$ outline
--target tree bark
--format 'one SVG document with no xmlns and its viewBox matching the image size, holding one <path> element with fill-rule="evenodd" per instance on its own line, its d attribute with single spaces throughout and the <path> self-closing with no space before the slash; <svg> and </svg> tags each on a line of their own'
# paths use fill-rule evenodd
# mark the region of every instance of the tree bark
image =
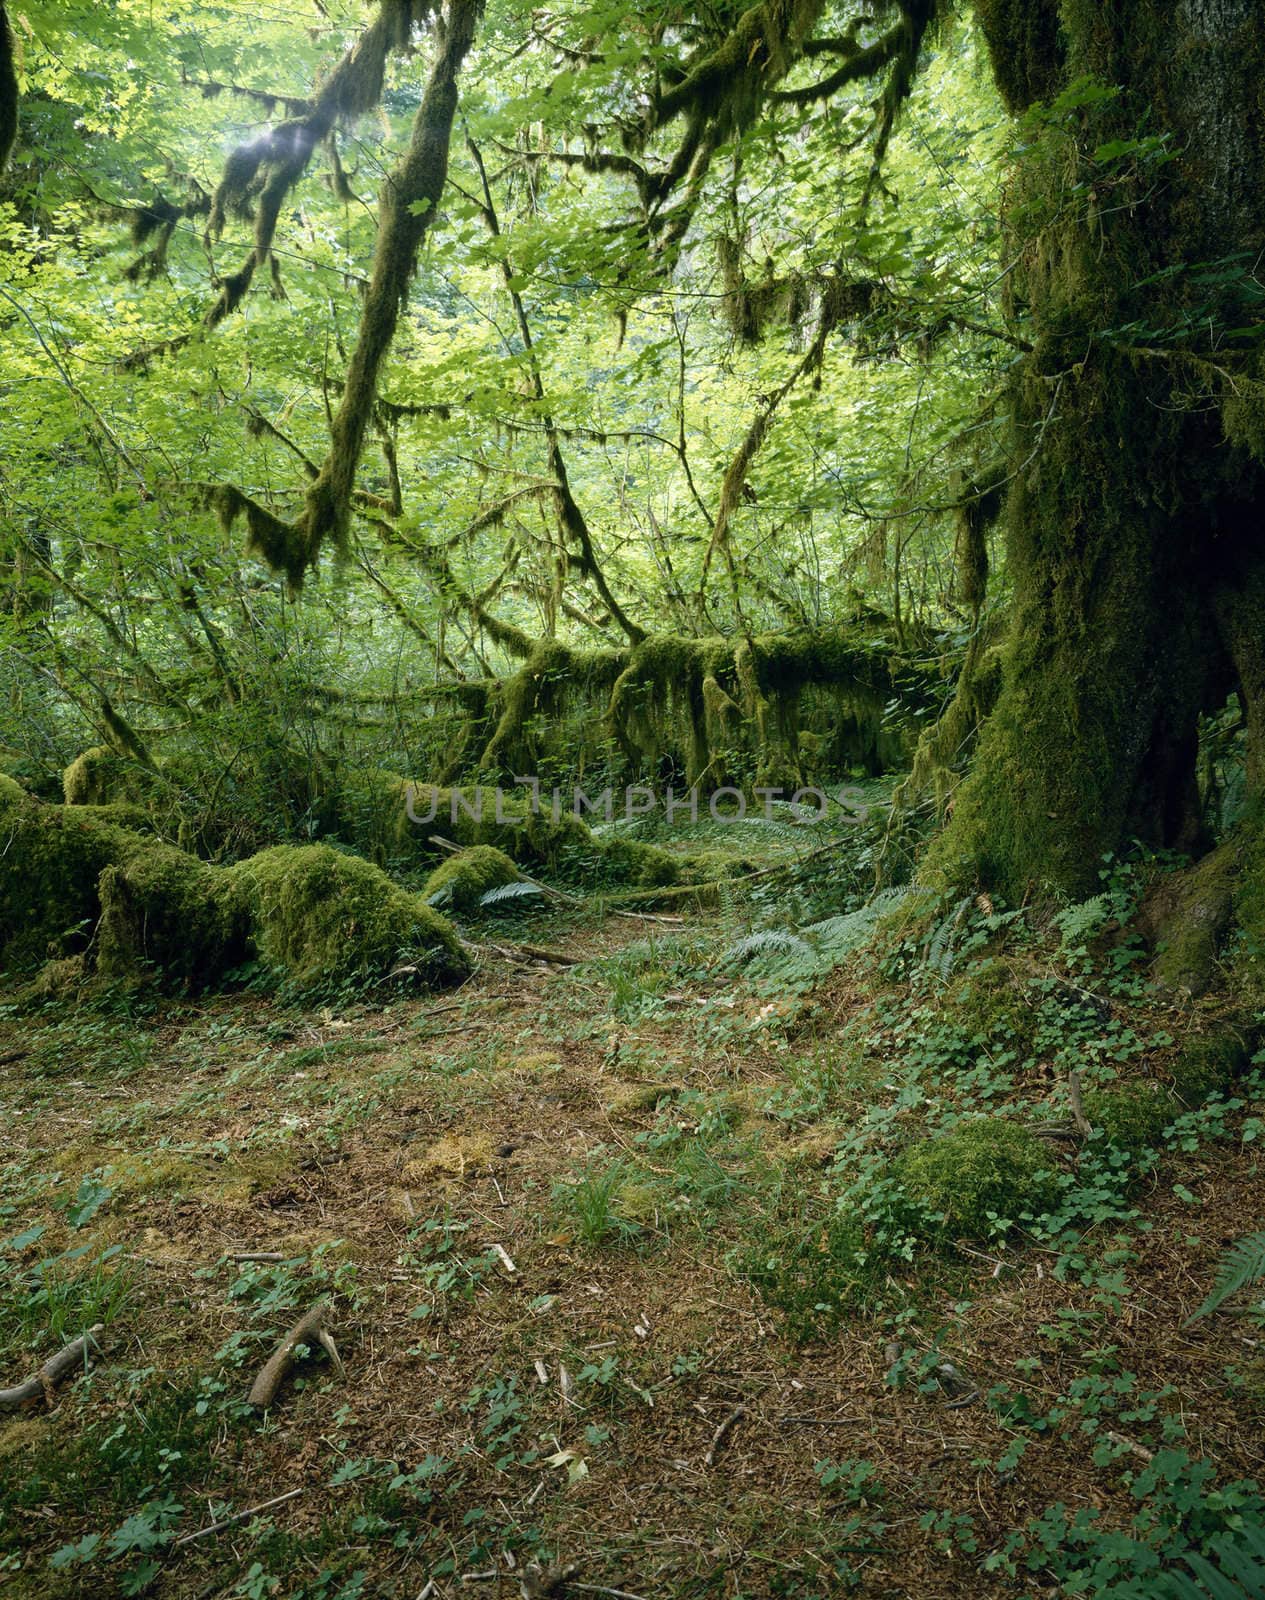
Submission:
<svg viewBox="0 0 1265 1600">
<path fill-rule="evenodd" d="M 14 42 L 5 4 L 0 0 L 0 175 L 4 170 L 18 133 L 19 91 L 15 67 Z"/>
<path fill-rule="evenodd" d="M 1033 346 L 1013 378 L 1012 481 L 1004 518 L 1016 602 L 999 703 L 926 867 L 931 881 L 980 880 L 1016 899 L 1031 891 L 1081 894 L 1095 886 L 1103 855 L 1139 842 L 1194 851 L 1200 846 L 1196 776 L 1198 717 L 1241 689 L 1251 725 L 1252 781 L 1260 790 L 1265 689 L 1261 462 L 1251 427 L 1227 426 L 1230 405 L 1241 407 L 1252 366 L 1220 332 L 1258 319 L 1244 290 L 1264 240 L 1265 108 L 1259 96 L 1265 41 L 1255 0 L 1063 0 L 1059 31 L 1028 25 L 1046 8 L 977 0 L 999 83 L 1012 109 L 1022 110 L 1038 86 L 1055 93 L 1088 76 L 1120 91 L 1109 101 L 1045 113 L 1015 176 L 1008 219 L 1020 260 L 1009 294 Z M 1169 160 L 1109 153 L 1111 144 L 1161 135 Z"/>
</svg>

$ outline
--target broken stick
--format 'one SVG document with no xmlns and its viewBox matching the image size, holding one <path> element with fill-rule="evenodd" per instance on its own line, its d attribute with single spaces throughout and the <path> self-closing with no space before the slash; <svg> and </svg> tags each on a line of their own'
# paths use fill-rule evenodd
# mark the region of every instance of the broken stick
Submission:
<svg viewBox="0 0 1265 1600">
<path fill-rule="evenodd" d="M 704 1459 L 704 1466 L 709 1469 L 714 1465 L 719 1451 L 730 1433 L 736 1425 L 746 1414 L 745 1405 L 739 1405 L 723 1420 L 716 1430 Z"/>
<path fill-rule="evenodd" d="M 258 1410 L 266 1410 L 272 1405 L 285 1377 L 296 1358 L 296 1351 L 301 1346 L 311 1347 L 318 1344 L 327 1352 L 337 1372 L 342 1375 L 342 1364 L 334 1340 L 325 1324 L 331 1309 L 328 1302 L 322 1301 L 310 1309 L 289 1332 L 257 1376 L 248 1397 L 248 1403 Z"/>
<path fill-rule="evenodd" d="M 23 1382 L 11 1388 L 0 1390 L 0 1413 L 17 1409 L 29 1401 L 43 1397 L 51 1410 L 53 1388 L 75 1368 L 85 1366 L 90 1354 L 104 1330 L 104 1324 L 95 1324 L 83 1335 L 70 1343 L 44 1363 L 37 1372 Z"/>
<path fill-rule="evenodd" d="M 1073 1121 L 1076 1131 L 1082 1139 L 1088 1140 L 1093 1137 L 1094 1130 L 1085 1112 L 1079 1071 L 1074 1069 L 1069 1071 L 1067 1078 L 1068 1094 Z"/>
</svg>

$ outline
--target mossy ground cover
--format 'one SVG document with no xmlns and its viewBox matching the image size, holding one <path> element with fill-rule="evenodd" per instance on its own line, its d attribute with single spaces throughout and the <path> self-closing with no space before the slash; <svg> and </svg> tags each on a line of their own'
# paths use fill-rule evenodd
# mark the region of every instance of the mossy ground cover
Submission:
<svg viewBox="0 0 1265 1600">
<path fill-rule="evenodd" d="M 459 991 L 417 998 L 383 993 L 314 1009 L 253 993 L 185 1000 L 144 992 L 0 1012 L 0 1106 L 9 1132 L 0 1218 L 8 1292 L 0 1316 L 0 1368 L 11 1383 L 87 1322 L 107 1322 L 102 1358 L 43 1408 L 0 1419 L 1 1569 L 14 1595 L 414 1596 L 431 1593 L 516 1592 L 525 1562 L 579 1562 L 578 1580 L 642 1596 L 1103 1593 L 1152 1562 L 1171 1565 L 1252 1501 L 1265 1389 L 1250 1298 L 1187 1328 L 1224 1247 L 1262 1214 L 1265 1178 L 1255 1153 L 1265 1107 L 1238 1012 L 1157 994 L 1101 907 L 1048 928 L 979 904 L 889 924 L 824 980 L 787 982 L 782 967 L 726 959 L 761 912 L 753 891 L 710 911 L 612 919 L 583 904 L 518 907 L 487 933 L 479 969 Z M 319 1297 L 332 1299 L 343 1377 L 321 1355 L 302 1363 L 265 1419 L 243 1405 L 252 1378 L 284 1330 Z M 1082 1073 L 1093 1140 L 1043 1132 L 1066 1124 L 1068 1069 Z M 525 938 L 581 960 L 563 968 L 495 954 Z M 178 1540 L 293 1489 L 301 1494 L 214 1534 Z"/>
</svg>

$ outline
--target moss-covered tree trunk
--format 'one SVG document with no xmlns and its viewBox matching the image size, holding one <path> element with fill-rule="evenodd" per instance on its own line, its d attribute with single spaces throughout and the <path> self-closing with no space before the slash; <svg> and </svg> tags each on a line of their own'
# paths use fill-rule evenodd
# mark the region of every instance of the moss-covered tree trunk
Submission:
<svg viewBox="0 0 1265 1600">
<path fill-rule="evenodd" d="M 1134 840 L 1191 850 L 1199 844 L 1195 759 L 1198 717 L 1239 687 L 1251 722 L 1253 784 L 1265 782 L 1265 548 L 1261 465 L 1265 427 L 1249 341 L 1226 332 L 1260 320 L 1251 283 L 1265 232 L 1265 32 L 1259 0 L 976 0 L 1001 91 L 1016 115 L 1064 96 L 1027 134 L 1008 204 L 1017 265 L 1009 291 L 1014 309 L 1026 311 L 1033 350 L 1015 372 L 1006 531 L 1016 601 L 1001 696 L 929 865 L 932 875 L 960 881 L 975 877 L 1016 897 L 1032 888 L 1081 892 L 1095 883 L 1102 855 Z M 1073 88 L 1088 77 L 1119 92 L 1106 99 Z"/>
</svg>

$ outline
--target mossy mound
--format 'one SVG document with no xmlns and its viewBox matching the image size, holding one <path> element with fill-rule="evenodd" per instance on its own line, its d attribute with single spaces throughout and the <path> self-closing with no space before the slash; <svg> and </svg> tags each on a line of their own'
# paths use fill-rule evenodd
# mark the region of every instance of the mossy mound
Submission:
<svg viewBox="0 0 1265 1600">
<path fill-rule="evenodd" d="M 121 864 L 105 867 L 98 881 L 101 916 L 97 934 L 96 971 L 103 978 L 122 978 L 156 968 L 166 981 L 193 992 L 213 986 L 227 971 L 244 963 L 250 947 L 250 915 L 240 887 L 229 872 L 209 865 L 174 847 L 156 843 Z"/>
<path fill-rule="evenodd" d="M 968 1120 L 952 1131 L 924 1141 L 903 1152 L 894 1165 L 894 1174 L 909 1200 L 934 1217 L 948 1234 L 987 1240 L 1026 1213 L 1039 1214 L 1052 1205 L 1058 1193 L 1048 1147 L 1031 1131 L 1004 1118 L 984 1117 Z"/>
<path fill-rule="evenodd" d="M 368 774 L 349 803 L 346 832 L 380 861 L 419 862 L 441 861 L 445 848 L 432 842 L 437 836 L 466 849 L 490 845 L 520 863 L 556 870 L 570 854 L 598 848 L 587 826 L 564 809 L 556 822 L 545 805 L 533 811 L 526 798 L 500 793 L 495 788 L 476 786 L 449 788 L 413 783 L 384 771 Z"/>
<path fill-rule="evenodd" d="M 1194 1108 L 1202 1104 L 1213 1094 L 1228 1087 L 1235 1077 L 1244 1070 L 1249 1060 L 1250 1050 L 1246 1030 L 1224 1025 L 1206 1034 L 1192 1036 L 1185 1041 L 1172 1068 L 1172 1084 L 1174 1092 L 1185 1107 Z"/>
<path fill-rule="evenodd" d="M 946 1006 L 955 1022 L 973 1036 L 988 1038 L 1000 1032 L 1027 1043 L 1035 1030 L 1035 1013 L 1031 998 L 1014 978 L 1006 966 L 996 959 L 985 958 L 963 975 L 954 985 L 947 999 Z"/>
<path fill-rule="evenodd" d="M 1149 1080 L 1088 1092 L 1084 1096 L 1085 1114 L 1092 1127 L 1110 1144 L 1123 1151 L 1134 1153 L 1157 1146 L 1163 1132 L 1181 1112 L 1181 1105 L 1171 1091 L 1162 1084 Z"/>
<path fill-rule="evenodd" d="M 491 890 L 520 880 L 521 875 L 515 864 L 505 853 L 493 846 L 484 845 L 466 849 L 448 858 L 429 877 L 422 893 L 431 905 L 450 906 L 457 911 L 469 911 L 478 906 L 484 894 Z"/>
<path fill-rule="evenodd" d="M 422 897 L 404 892 L 373 864 L 325 846 L 275 847 L 232 867 L 219 867 L 101 817 L 116 808 L 46 806 L 0 778 L 0 958 L 15 971 L 52 963 L 51 981 L 73 960 L 75 983 L 153 976 L 188 990 L 206 989 L 255 953 L 302 989 L 383 977 L 399 963 L 415 981 L 435 983 L 468 970 L 454 932 Z"/>
<path fill-rule="evenodd" d="M 369 862 L 323 845 L 281 846 L 268 849 L 226 870 L 233 885 L 250 907 L 254 946 L 265 963 L 282 970 L 298 989 L 309 989 L 382 977 L 400 965 L 421 981 L 440 982 L 463 975 L 468 967 L 452 928 L 422 897 L 401 889 Z"/>
<path fill-rule="evenodd" d="M 100 913 L 98 878 L 105 868 L 145 848 L 151 842 L 122 828 L 79 815 L 77 809 L 46 805 L 25 794 L 17 785 L 6 783 L 0 790 L 0 831 L 4 846 L 0 853 L 0 957 L 6 966 L 20 967 L 40 964 L 45 958 L 67 956 L 86 945 Z"/>
</svg>

